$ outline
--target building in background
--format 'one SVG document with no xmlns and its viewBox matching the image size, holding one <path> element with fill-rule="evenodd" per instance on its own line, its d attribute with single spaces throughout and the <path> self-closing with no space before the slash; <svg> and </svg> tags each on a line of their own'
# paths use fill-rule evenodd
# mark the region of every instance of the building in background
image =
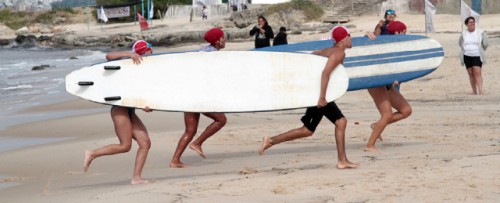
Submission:
<svg viewBox="0 0 500 203">
<path fill-rule="evenodd" d="M 251 0 L 251 4 L 272 4 L 283 3 L 291 1 L 292 0 Z"/>
</svg>

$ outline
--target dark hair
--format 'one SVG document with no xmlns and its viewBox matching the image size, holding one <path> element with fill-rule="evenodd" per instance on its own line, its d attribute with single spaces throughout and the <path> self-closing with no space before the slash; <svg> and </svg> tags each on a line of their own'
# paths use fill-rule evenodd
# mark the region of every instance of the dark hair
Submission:
<svg viewBox="0 0 500 203">
<path fill-rule="evenodd" d="M 464 22 L 465 25 L 467 25 L 469 21 L 470 19 L 471 21 L 471 19 L 475 21 L 475 18 L 471 16 L 467 18 L 466 18 Z"/>
<path fill-rule="evenodd" d="M 263 19 L 265 21 L 265 25 L 268 25 L 268 23 L 267 19 L 263 16 L 258 16 L 258 19 Z"/>
<path fill-rule="evenodd" d="M 280 27 L 279 31 L 282 32 L 286 32 L 287 31 L 285 27 Z"/>
</svg>

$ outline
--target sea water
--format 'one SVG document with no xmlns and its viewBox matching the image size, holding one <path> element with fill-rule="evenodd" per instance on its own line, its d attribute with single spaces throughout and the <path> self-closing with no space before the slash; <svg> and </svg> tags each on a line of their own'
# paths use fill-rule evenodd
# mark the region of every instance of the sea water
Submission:
<svg viewBox="0 0 500 203">
<path fill-rule="evenodd" d="M 24 137 L 22 138 L 17 138 L 1 132 L 1 131 L 10 126 L 49 119 L 61 118 L 74 115 L 78 115 L 97 112 L 99 110 L 93 110 L 94 112 L 78 109 L 72 110 L 45 112 L 36 112 L 24 111 L 30 108 L 37 106 L 53 104 L 80 99 L 65 92 L 65 76 L 74 70 L 100 62 L 105 61 L 105 52 L 96 50 L 75 49 L 33 48 L 25 49 L 0 47 L 0 152 L 8 151 L 30 146 L 66 140 L 71 138 L 59 138 L 37 137 L 37 135 L 27 135 L 33 138 Z M 48 66 L 41 70 L 32 70 L 34 66 L 44 66 Z"/>
<path fill-rule="evenodd" d="M 70 137 L 39 137 L 36 135 L 28 135 L 28 137 L 16 137 L 1 132 L 4 129 L 10 126 L 20 124 L 48 119 L 61 118 L 68 116 L 89 113 L 94 113 L 87 110 L 72 110 L 48 112 L 30 112 L 25 110 L 37 106 L 63 102 L 79 99 L 65 92 L 65 76 L 74 70 L 100 62 L 105 61 L 105 52 L 96 50 L 73 49 L 33 48 L 25 49 L 15 48 L 0 47 L 0 148 L 0 153 L 21 148 L 73 139 Z M 0 185 L 0 189 L 19 185 L 19 182 L 9 182 L 0 181 Z M 49 65 L 41 70 L 32 70 L 34 66 L 43 66 Z M 4 174 L 0 174 L 0 180 L 8 177 Z"/>
<path fill-rule="evenodd" d="M 65 92 L 65 76 L 74 70 L 100 62 L 105 61 L 105 53 L 101 51 L 81 49 L 69 49 L 35 48 L 23 49 L 15 48 L 0 48 L 0 130 L 12 125 L 44 119 L 45 115 L 19 115 L 19 112 L 32 107 L 37 106 L 68 101 L 77 98 Z M 36 66 L 47 66 L 41 70 L 31 70 Z"/>
</svg>

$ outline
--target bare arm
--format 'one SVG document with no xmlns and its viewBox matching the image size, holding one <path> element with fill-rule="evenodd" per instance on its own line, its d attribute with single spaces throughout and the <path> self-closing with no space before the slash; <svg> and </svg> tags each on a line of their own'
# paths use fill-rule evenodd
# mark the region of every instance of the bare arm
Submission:
<svg viewBox="0 0 500 203">
<path fill-rule="evenodd" d="M 380 35 L 382 31 L 382 27 L 384 26 L 385 22 L 386 21 L 383 20 L 379 21 L 379 22 L 375 28 L 373 33 L 371 32 L 367 33 L 366 36 L 371 40 L 375 40 L 377 35 Z"/>
<path fill-rule="evenodd" d="M 328 60 L 322 73 L 321 79 L 321 83 L 320 96 L 318 102 L 318 107 L 323 107 L 327 105 L 326 96 L 326 92 L 329 82 L 330 76 L 334 69 L 340 64 L 341 64 L 341 59 L 345 57 L 345 53 L 343 52 L 336 52 L 338 53 L 331 54 L 331 55 Z"/>
<path fill-rule="evenodd" d="M 107 60 L 115 60 L 125 58 L 131 58 L 134 62 L 136 64 L 140 64 L 142 60 L 142 57 L 139 55 L 135 53 L 129 52 L 111 52 L 107 54 L 106 57 Z"/>
<path fill-rule="evenodd" d="M 373 33 L 376 35 L 380 35 L 382 31 L 382 27 L 384 26 L 385 22 L 384 20 L 380 20 L 375 29 Z"/>
<path fill-rule="evenodd" d="M 318 55 L 322 55 L 321 52 L 323 50 L 316 50 L 314 51 L 310 54 Z"/>
</svg>

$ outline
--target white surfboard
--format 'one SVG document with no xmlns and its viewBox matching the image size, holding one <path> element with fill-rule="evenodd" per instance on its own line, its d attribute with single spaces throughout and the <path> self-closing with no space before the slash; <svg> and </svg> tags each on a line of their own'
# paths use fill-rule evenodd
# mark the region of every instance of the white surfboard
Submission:
<svg viewBox="0 0 500 203">
<path fill-rule="evenodd" d="M 66 76 L 66 88 L 67 92 L 87 100 L 104 104 L 141 108 L 148 106 L 152 109 L 169 111 L 192 112 L 248 112 L 282 110 L 308 107 L 316 105 L 319 97 L 321 74 L 328 58 L 302 53 L 235 51 L 220 51 L 218 52 L 194 52 L 163 54 L 144 57 L 140 65 L 134 65 L 131 59 L 120 60 L 97 64 L 74 71 Z M 348 76 L 343 66 L 339 65 L 331 75 L 327 95 L 327 100 L 332 101 L 340 97 L 346 92 L 348 84 Z"/>
</svg>

